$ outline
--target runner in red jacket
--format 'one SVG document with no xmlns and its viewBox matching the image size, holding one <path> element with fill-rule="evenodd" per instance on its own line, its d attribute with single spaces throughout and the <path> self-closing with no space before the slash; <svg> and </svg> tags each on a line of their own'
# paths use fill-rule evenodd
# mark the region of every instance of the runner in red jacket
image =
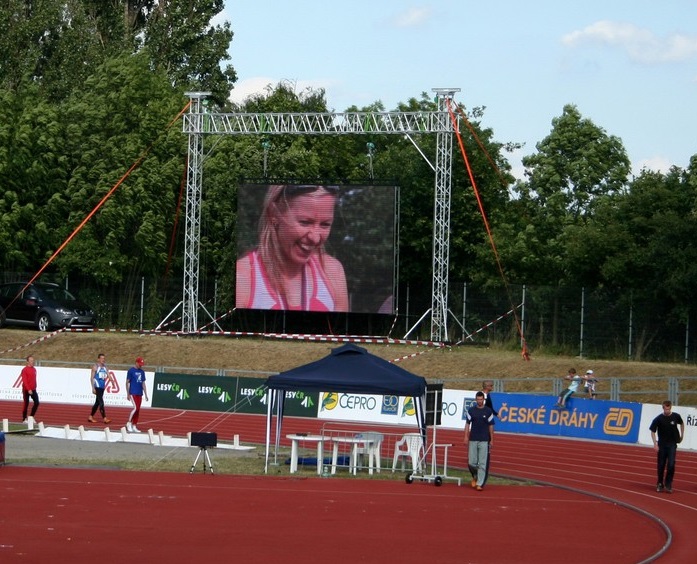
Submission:
<svg viewBox="0 0 697 564">
<path fill-rule="evenodd" d="M 34 357 L 30 355 L 26 357 L 26 364 L 21 371 L 23 402 L 22 420 L 26 423 L 29 403 L 29 398 L 31 398 L 33 402 L 31 413 L 31 417 L 34 417 L 39 406 L 39 399 L 37 391 L 37 372 L 34 366 Z"/>
</svg>

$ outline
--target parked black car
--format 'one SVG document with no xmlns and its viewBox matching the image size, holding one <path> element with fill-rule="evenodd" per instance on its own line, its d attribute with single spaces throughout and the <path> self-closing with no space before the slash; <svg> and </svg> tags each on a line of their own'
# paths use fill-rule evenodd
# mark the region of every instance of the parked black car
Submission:
<svg viewBox="0 0 697 564">
<path fill-rule="evenodd" d="M 47 331 L 54 328 L 73 327 L 94 327 L 96 320 L 95 313 L 90 307 L 80 301 L 69 292 L 57 284 L 49 283 L 33 283 L 23 290 L 27 283 L 17 282 L 0 285 L 0 327 L 4 325 L 15 325 L 34 326 L 41 331 Z"/>
</svg>

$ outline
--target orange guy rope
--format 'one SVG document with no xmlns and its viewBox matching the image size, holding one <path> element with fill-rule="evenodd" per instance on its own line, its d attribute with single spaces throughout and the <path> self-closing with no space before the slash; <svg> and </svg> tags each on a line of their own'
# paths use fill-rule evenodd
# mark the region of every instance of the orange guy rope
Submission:
<svg viewBox="0 0 697 564">
<path fill-rule="evenodd" d="M 458 143 L 473 189 L 480 213 L 482 217 L 491 247 L 496 261 L 497 267 L 501 276 L 507 291 L 510 302 L 512 306 L 512 300 L 509 287 L 491 229 L 481 198 L 474 176 L 457 124 L 456 118 L 453 112 L 450 104 L 450 100 L 446 100 L 448 111 L 456 136 Z M 515 308 L 513 308 L 516 326 L 522 342 L 522 355 L 525 360 L 530 360 L 530 357 L 526 341 L 522 332 L 522 328 Z"/>
<path fill-rule="evenodd" d="M 33 276 L 21 291 L 20 294 L 42 274 L 45 270 L 81 230 L 85 225 L 96 213 L 113 194 L 117 189 L 142 162 L 157 142 L 159 138 L 150 144 L 126 172 L 107 193 L 87 216 L 82 221 L 37 272 Z M 165 131 L 169 129 L 183 114 L 192 105 L 190 100 L 186 105 L 166 127 Z M 19 294 L 13 299 L 13 303 L 17 298 Z"/>
</svg>

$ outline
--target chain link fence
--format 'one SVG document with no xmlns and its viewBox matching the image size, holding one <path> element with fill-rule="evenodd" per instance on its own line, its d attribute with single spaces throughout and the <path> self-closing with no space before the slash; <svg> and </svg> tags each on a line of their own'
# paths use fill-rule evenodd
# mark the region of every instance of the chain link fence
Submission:
<svg viewBox="0 0 697 564">
<path fill-rule="evenodd" d="M 529 286 L 514 285 L 506 289 L 481 288 L 471 284 L 451 282 L 449 287 L 448 340 L 451 344 L 488 345 L 493 343 L 514 349 L 521 347 L 521 330 L 530 349 L 547 353 L 598 359 L 691 363 L 696 361 L 697 337 L 691 333 L 689 323 L 678 319 L 669 305 L 633 299 L 632 294 L 573 287 Z M 234 310 L 234 291 L 217 280 L 200 277 L 198 324 L 199 330 L 363 335 L 430 340 L 431 282 L 399 286 L 395 295 L 395 315 Z M 171 277 L 167 280 L 139 277 L 113 284 L 100 285 L 84 277 L 74 276 L 58 279 L 44 274 L 42 281 L 58 282 L 96 310 L 99 327 L 132 330 L 181 331 L 182 281 Z M 28 280 L 31 275 L 5 274 L 3 282 Z"/>
</svg>

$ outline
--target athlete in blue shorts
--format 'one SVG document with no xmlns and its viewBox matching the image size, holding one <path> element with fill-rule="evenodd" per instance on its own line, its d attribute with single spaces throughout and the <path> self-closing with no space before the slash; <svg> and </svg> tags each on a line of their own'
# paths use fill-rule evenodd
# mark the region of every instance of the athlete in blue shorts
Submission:
<svg viewBox="0 0 697 564">
<path fill-rule="evenodd" d="M 97 362 L 92 368 L 90 378 L 92 392 L 95 396 L 95 402 L 92 407 L 90 416 L 88 418 L 88 422 L 96 422 L 94 416 L 98 409 L 106 425 L 112 421 L 106 417 L 103 397 L 107 386 L 107 382 L 112 382 L 113 378 L 105 363 L 105 355 L 100 353 L 97 358 Z"/>
<path fill-rule="evenodd" d="M 126 424 L 127 431 L 138 433 L 140 432 L 136 425 L 139 419 L 140 410 L 143 394 L 148 400 L 145 373 L 143 369 L 144 361 L 143 357 L 138 357 L 135 362 L 135 366 L 130 368 L 127 373 L 126 380 L 126 388 L 127 398 L 134 406 L 129 416 L 129 420 Z"/>
</svg>

